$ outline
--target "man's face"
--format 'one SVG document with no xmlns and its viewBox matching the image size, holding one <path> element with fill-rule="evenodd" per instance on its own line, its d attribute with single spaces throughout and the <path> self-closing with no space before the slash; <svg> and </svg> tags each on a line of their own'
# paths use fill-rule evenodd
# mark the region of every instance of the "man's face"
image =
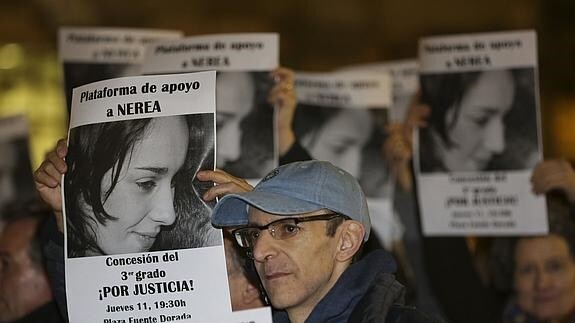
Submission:
<svg viewBox="0 0 575 323">
<path fill-rule="evenodd" d="M 294 236 L 285 240 L 275 240 L 267 230 L 262 231 L 258 240 L 253 249 L 253 254 L 257 271 L 273 306 L 279 309 L 310 312 L 333 286 L 339 277 L 335 258 L 339 240 L 337 232 L 334 237 L 329 237 L 326 233 L 327 221 L 312 221 L 297 224 L 299 232 Z M 276 220 L 286 218 L 286 216 L 278 216 L 263 212 L 251 207 L 249 215 L 250 224 L 261 226 Z M 298 215 L 293 217 L 310 216 L 324 214 L 325 210 Z"/>
<path fill-rule="evenodd" d="M 48 281 L 45 272 L 36 266 L 29 257 L 28 248 L 37 224 L 36 220 L 30 219 L 25 219 L 10 224 L 6 226 L 0 236 L 0 322 L 11 321 L 21 318 L 48 302 L 51 298 L 51 294 Z"/>
</svg>

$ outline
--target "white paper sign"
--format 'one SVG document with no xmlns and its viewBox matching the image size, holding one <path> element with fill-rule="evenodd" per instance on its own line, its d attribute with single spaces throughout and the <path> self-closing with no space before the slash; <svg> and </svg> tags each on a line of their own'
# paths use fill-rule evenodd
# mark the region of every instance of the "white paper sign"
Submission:
<svg viewBox="0 0 575 323">
<path fill-rule="evenodd" d="M 141 63 L 144 56 L 144 51 L 145 45 L 158 40 L 174 39 L 182 37 L 182 32 L 170 30 L 119 28 L 73 27 L 65 27 L 59 29 L 59 54 L 62 61 L 94 63 Z"/>
<path fill-rule="evenodd" d="M 279 66 L 279 35 L 274 33 L 250 33 L 248 34 L 222 34 L 188 37 L 180 40 L 166 41 L 148 46 L 146 50 L 146 59 L 143 65 L 142 74 L 175 73 L 203 70 L 232 71 L 269 71 Z"/>
<path fill-rule="evenodd" d="M 216 113 L 217 136 L 216 155 L 218 168 L 241 178 L 254 179 L 261 178 L 278 165 L 278 153 L 276 147 L 276 132 L 274 128 L 274 109 L 268 101 L 269 93 L 275 82 L 269 73 L 279 66 L 279 36 L 273 33 L 250 33 L 246 34 L 220 34 L 189 37 L 174 41 L 164 41 L 149 45 L 146 50 L 146 58 L 142 66 L 143 74 L 179 73 L 211 69 L 218 71 L 216 82 L 216 98 L 217 102 Z"/>
<path fill-rule="evenodd" d="M 389 198 L 391 194 L 391 186 L 388 181 L 389 177 L 381 153 L 384 126 L 386 122 L 388 109 L 391 103 L 391 82 L 388 74 L 363 72 L 309 73 L 296 72 L 295 83 L 299 104 L 294 120 L 294 130 L 301 143 L 308 151 L 312 158 L 329 161 L 358 178 L 367 196 Z"/>
<path fill-rule="evenodd" d="M 346 71 L 365 71 L 389 73 L 393 84 L 392 89 L 393 104 L 390 109 L 390 121 L 395 122 L 401 122 L 405 121 L 406 113 L 410 103 L 417 92 L 419 88 L 419 67 L 417 59 L 407 59 L 409 60 L 391 61 L 350 66 L 341 70 Z"/>
<path fill-rule="evenodd" d="M 97 82 L 74 89 L 67 161 L 69 169 L 62 181 L 64 201 L 66 256 L 66 280 L 68 311 L 71 322 L 109 323 L 114 322 L 239 322 L 232 317 L 230 298 L 221 232 L 212 227 L 209 220 L 211 209 L 201 198 L 203 191 L 211 185 L 198 183 L 195 175 L 199 169 L 214 169 L 215 71 L 188 74 L 130 77 Z"/>
<path fill-rule="evenodd" d="M 97 81 L 124 76 L 135 76 L 140 74 L 140 66 L 144 57 L 145 45 L 163 39 L 174 39 L 182 37 L 182 32 L 169 30 L 122 28 L 72 27 L 60 28 L 58 36 L 59 40 L 58 47 L 59 58 L 63 67 L 67 105 L 70 111 L 72 88 Z"/>
<path fill-rule="evenodd" d="M 422 94 L 420 99 L 432 109 L 426 127 L 421 129 L 415 137 L 415 154 L 414 163 L 424 234 L 429 235 L 486 235 L 541 234 L 547 232 L 546 206 L 544 198 L 535 196 L 531 191 L 530 177 L 532 169 L 541 158 L 541 147 L 536 46 L 535 32 L 529 31 L 425 38 L 419 42 Z"/>
<path fill-rule="evenodd" d="M 391 104 L 391 79 L 388 73 L 351 72 L 346 72 L 318 73 L 300 72 L 296 72 L 295 77 L 295 82 L 296 94 L 300 103 L 312 105 L 335 107 L 343 107 L 350 108 L 357 107 L 364 108 L 369 107 L 388 108 Z"/>
<path fill-rule="evenodd" d="M 393 190 L 393 182 L 381 153 L 384 136 L 384 127 L 387 122 L 389 108 L 391 104 L 391 80 L 389 74 L 384 72 L 358 71 L 344 71 L 328 73 L 313 73 L 297 72 L 295 76 L 295 85 L 299 103 L 294 120 L 294 130 L 298 139 L 314 159 L 330 161 L 335 165 L 347 171 L 358 179 L 367 197 L 374 230 L 384 245 L 389 246 L 398 236 L 391 233 L 398 227 L 394 226 L 383 229 L 382 225 L 390 224 L 393 214 L 392 202 Z"/>
<path fill-rule="evenodd" d="M 429 37 L 419 40 L 419 53 L 421 73 L 431 73 L 436 72 L 443 73 L 461 71 L 466 71 L 537 66 L 537 52 L 536 35 L 534 31 L 518 31 L 514 32 L 505 32 L 448 36 Z"/>
</svg>

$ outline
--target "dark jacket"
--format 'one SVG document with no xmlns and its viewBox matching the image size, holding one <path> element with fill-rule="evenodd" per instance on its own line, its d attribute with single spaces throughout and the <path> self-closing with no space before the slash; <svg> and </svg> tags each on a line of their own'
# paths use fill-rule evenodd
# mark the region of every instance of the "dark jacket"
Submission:
<svg viewBox="0 0 575 323">
<path fill-rule="evenodd" d="M 402 285 L 396 281 L 392 273 L 396 270 L 395 262 L 389 254 L 383 250 L 378 250 L 369 254 L 357 263 L 351 265 L 342 275 L 331 290 L 316 306 L 307 319 L 305 323 L 344 323 L 348 322 L 359 323 L 378 323 L 440 322 L 428 317 L 414 308 L 403 305 L 404 289 Z M 273 319 L 274 323 L 290 323 L 289 317 L 285 311 L 274 311 Z"/>
</svg>

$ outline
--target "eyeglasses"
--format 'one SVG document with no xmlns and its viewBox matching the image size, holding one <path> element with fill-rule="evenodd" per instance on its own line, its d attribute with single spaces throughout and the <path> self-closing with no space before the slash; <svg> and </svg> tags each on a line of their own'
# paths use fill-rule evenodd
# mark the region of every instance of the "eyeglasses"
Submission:
<svg viewBox="0 0 575 323">
<path fill-rule="evenodd" d="M 344 217 L 343 215 L 336 213 L 328 213 L 319 215 L 304 217 L 292 217 L 280 219 L 261 226 L 250 226 L 236 229 L 231 232 L 240 246 L 252 251 L 256 243 L 259 238 L 262 231 L 267 229 L 272 237 L 277 240 L 285 240 L 296 236 L 301 229 L 298 225 L 298 223 L 315 221 L 328 221 L 340 217 Z"/>
</svg>

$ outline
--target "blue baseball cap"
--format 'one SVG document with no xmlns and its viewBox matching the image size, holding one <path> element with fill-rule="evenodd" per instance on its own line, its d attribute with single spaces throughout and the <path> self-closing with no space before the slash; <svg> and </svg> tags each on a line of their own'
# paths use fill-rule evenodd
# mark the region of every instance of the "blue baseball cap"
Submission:
<svg viewBox="0 0 575 323">
<path fill-rule="evenodd" d="M 265 176 L 255 187 L 252 191 L 239 194 L 229 194 L 220 199 L 213 211 L 211 221 L 215 227 L 242 226 L 248 224 L 248 206 L 252 206 L 270 214 L 287 216 L 317 211 L 321 209 L 327 209 L 346 216 L 361 223 L 364 227 L 365 233 L 364 242 L 369 238 L 371 224 L 365 195 L 356 179 L 352 175 L 328 162 L 312 160 L 292 163 L 278 167 Z"/>
</svg>

